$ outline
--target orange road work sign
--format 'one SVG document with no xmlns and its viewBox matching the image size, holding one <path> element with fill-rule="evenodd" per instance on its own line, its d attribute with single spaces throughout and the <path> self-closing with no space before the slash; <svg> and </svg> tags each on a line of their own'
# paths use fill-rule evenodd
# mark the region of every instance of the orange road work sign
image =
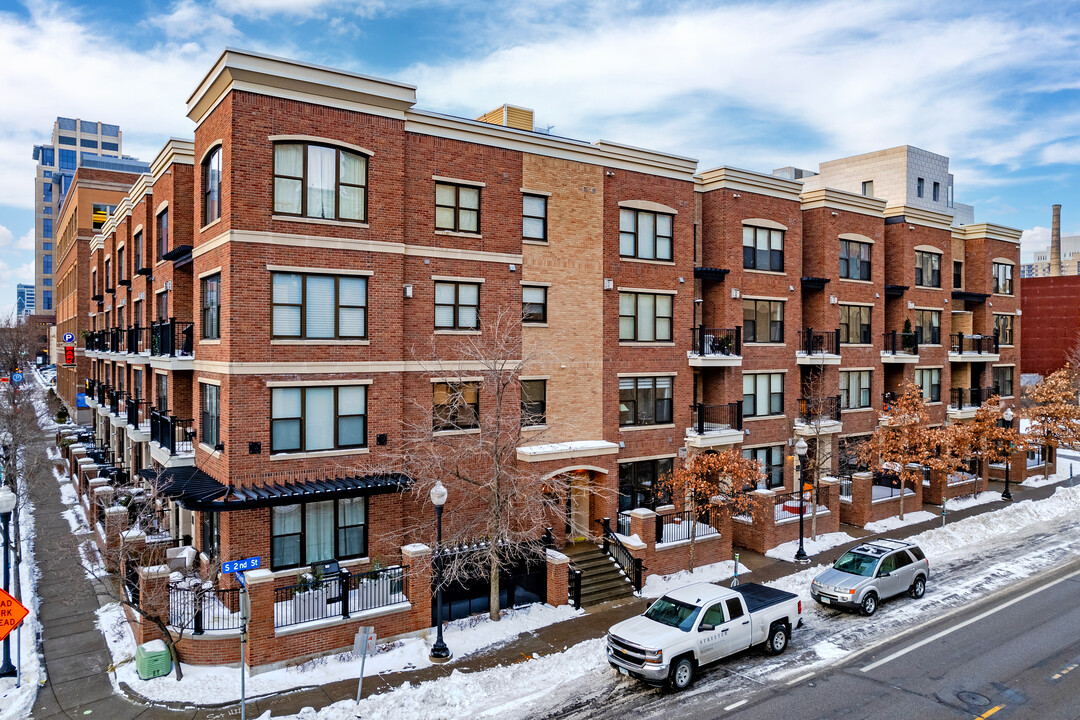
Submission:
<svg viewBox="0 0 1080 720">
<path fill-rule="evenodd" d="M 4 590 L 0 589 L 0 641 L 6 638 L 24 619 L 28 615 L 28 610 L 12 596 Z"/>
</svg>

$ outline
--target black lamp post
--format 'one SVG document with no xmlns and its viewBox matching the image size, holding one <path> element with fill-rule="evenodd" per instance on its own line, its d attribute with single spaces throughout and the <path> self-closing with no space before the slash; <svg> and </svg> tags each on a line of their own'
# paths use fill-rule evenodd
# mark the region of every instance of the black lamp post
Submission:
<svg viewBox="0 0 1080 720">
<path fill-rule="evenodd" d="M 795 556 L 795 561 L 801 563 L 805 563 L 810 562 L 804 548 L 804 501 L 803 478 L 803 467 L 804 459 L 808 449 L 808 445 L 803 438 L 799 438 L 795 446 L 795 450 L 798 458 L 797 477 L 797 485 L 799 496 L 799 546 Z"/>
<path fill-rule="evenodd" d="M 10 534 L 9 529 L 10 518 L 16 504 L 16 496 L 6 484 L 0 484 L 0 529 L 2 529 L 3 555 L 3 588 L 6 593 L 10 590 L 9 551 Z M 2 664 L 0 664 L 0 677 L 12 677 L 16 676 L 16 670 L 11 660 L 10 651 L 10 635 L 3 640 L 3 651 Z"/>
<path fill-rule="evenodd" d="M 437 638 L 431 650 L 429 658 L 432 662 L 441 663 L 448 661 L 453 656 L 443 639 L 442 600 L 442 565 L 441 550 L 442 528 L 442 511 L 448 495 L 447 490 L 439 480 L 430 491 L 430 497 L 436 511 L 437 536 L 436 549 L 434 560 L 436 576 L 436 616 Z"/>
<path fill-rule="evenodd" d="M 1012 455 L 1012 445 L 1010 442 L 1009 451 L 1005 461 L 1005 486 L 1002 495 L 1002 500 L 1012 500 L 1012 496 L 1010 490 L 1010 470 Z M 1011 430 L 1014 417 L 1014 414 L 1011 408 L 1006 408 L 1002 416 L 1007 428 Z"/>
</svg>

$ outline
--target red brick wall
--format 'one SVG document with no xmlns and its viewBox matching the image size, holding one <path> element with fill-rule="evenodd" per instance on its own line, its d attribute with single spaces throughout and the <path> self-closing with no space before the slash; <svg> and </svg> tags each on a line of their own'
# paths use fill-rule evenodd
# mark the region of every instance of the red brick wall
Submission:
<svg viewBox="0 0 1080 720">
<path fill-rule="evenodd" d="M 1080 303 L 1076 302 L 1080 294 L 1080 276 L 1059 276 L 1061 277 L 1024 278 L 1020 290 L 1022 315 L 1017 324 L 1023 326 L 1020 343 L 1021 368 L 1024 373 L 1050 374 L 1065 365 L 1067 353 L 1080 333 Z"/>
</svg>

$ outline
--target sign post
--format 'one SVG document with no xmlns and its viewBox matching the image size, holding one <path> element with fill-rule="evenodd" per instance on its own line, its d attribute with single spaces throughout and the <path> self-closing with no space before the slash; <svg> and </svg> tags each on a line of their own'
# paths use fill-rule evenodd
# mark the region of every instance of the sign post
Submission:
<svg viewBox="0 0 1080 720">
<path fill-rule="evenodd" d="M 236 561 L 227 561 L 222 563 L 222 572 L 226 574 L 235 573 L 241 592 L 241 629 L 240 666 L 241 674 L 240 683 L 241 689 L 240 708 L 241 720 L 246 720 L 246 647 L 248 632 L 248 625 L 250 618 L 250 601 L 246 585 L 245 571 L 259 568 L 261 564 L 261 558 L 257 556 Z"/>
<path fill-rule="evenodd" d="M 370 649 L 373 649 L 376 636 L 374 627 L 370 626 L 360 626 L 354 640 L 353 655 L 360 654 L 361 660 L 361 671 L 358 684 L 358 688 L 356 701 L 358 705 L 361 699 L 364 670 L 366 663 L 366 657 Z"/>
</svg>

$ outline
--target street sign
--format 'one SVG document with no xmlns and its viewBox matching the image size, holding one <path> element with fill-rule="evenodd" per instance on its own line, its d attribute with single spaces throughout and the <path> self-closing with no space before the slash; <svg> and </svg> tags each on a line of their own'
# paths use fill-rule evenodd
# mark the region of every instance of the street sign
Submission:
<svg viewBox="0 0 1080 720">
<path fill-rule="evenodd" d="M 65 333 L 63 336 L 63 343 L 70 343 L 74 342 L 75 338 L 74 333 Z"/>
<path fill-rule="evenodd" d="M 354 639 L 353 651 L 354 656 L 359 655 L 361 659 L 361 666 L 357 694 L 357 703 L 361 701 L 364 672 L 366 662 L 366 658 L 369 653 L 374 653 L 376 637 L 375 628 L 371 626 L 360 626 Z"/>
<path fill-rule="evenodd" d="M 28 614 L 28 610 L 12 596 L 4 590 L 0 589 L 0 642 L 4 639 L 18 626 Z"/>
<path fill-rule="evenodd" d="M 23 381 L 23 376 L 21 372 L 14 372 L 11 376 L 11 382 L 15 383 L 19 383 Z"/>
<path fill-rule="evenodd" d="M 72 365 L 76 363 L 75 356 L 75 350 L 73 346 L 65 346 L 65 364 Z"/>
<path fill-rule="evenodd" d="M 241 560 L 223 562 L 221 571 L 227 574 L 252 570 L 259 568 L 261 564 L 261 558 L 257 556 Z"/>
</svg>

